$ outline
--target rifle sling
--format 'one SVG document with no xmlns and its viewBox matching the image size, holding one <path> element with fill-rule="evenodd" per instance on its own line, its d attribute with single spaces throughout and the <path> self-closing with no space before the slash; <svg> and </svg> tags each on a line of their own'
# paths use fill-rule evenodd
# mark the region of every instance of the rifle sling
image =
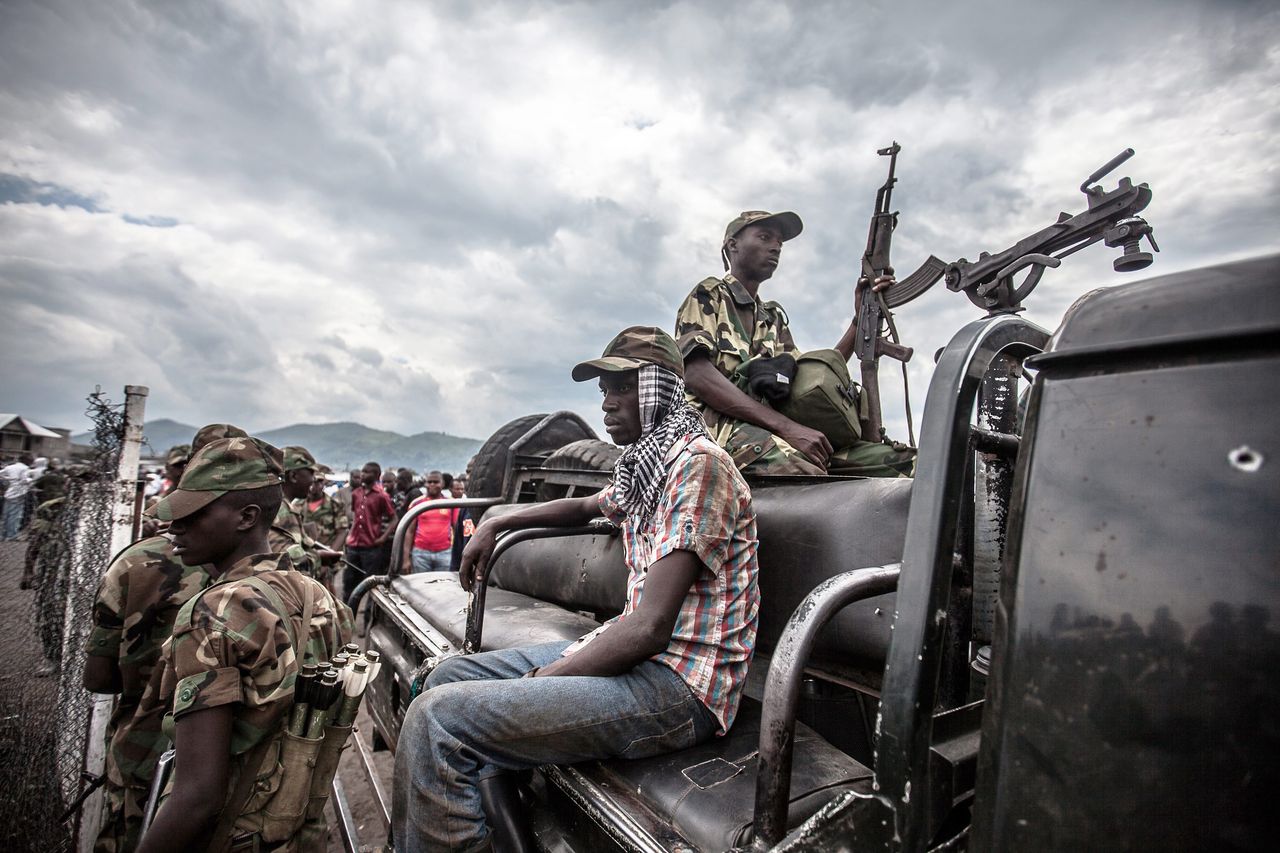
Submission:
<svg viewBox="0 0 1280 853">
<path fill-rule="evenodd" d="M 904 384 L 904 401 L 908 431 L 909 443 L 912 448 L 916 446 L 910 400 L 907 364 L 904 360 L 901 364 Z M 901 344 L 894 319 L 883 293 L 876 294 L 880 300 L 883 314 L 893 343 Z"/>
</svg>

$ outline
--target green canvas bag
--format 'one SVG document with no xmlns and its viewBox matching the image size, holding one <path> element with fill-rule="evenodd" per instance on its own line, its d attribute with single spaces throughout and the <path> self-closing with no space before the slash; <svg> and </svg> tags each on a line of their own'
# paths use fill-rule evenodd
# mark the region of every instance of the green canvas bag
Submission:
<svg viewBox="0 0 1280 853">
<path fill-rule="evenodd" d="M 789 398 L 776 404 L 777 410 L 791 420 L 822 432 L 836 449 L 852 445 L 861 438 L 860 417 L 863 413 L 861 388 L 852 380 L 844 357 L 836 349 L 823 349 L 796 355 L 797 366 Z"/>
</svg>

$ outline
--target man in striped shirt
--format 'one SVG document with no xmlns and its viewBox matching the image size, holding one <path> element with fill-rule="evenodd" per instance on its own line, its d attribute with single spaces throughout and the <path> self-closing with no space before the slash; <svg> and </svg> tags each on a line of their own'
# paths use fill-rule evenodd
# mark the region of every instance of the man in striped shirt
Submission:
<svg viewBox="0 0 1280 853">
<path fill-rule="evenodd" d="M 601 357 L 575 366 L 575 381 L 599 380 L 605 427 L 614 443 L 627 447 L 616 464 L 613 482 L 597 495 L 538 504 L 480 523 L 464 552 L 460 576 L 464 588 L 482 580 L 499 532 L 526 527 L 577 526 L 603 515 L 620 524 L 628 569 L 627 599 L 621 615 L 578 640 L 450 658 L 437 667 L 405 716 L 396 757 L 393 826 L 397 851 L 486 849 L 489 839 L 479 790 L 502 784 L 506 771 L 617 756 L 638 758 L 686 748 L 729 729 L 736 712 L 755 641 L 758 613 L 756 522 L 749 490 L 730 457 L 707 435 L 700 415 L 686 403 L 682 379 L 683 363 L 674 341 L 659 328 L 633 326 L 616 336 Z"/>
</svg>

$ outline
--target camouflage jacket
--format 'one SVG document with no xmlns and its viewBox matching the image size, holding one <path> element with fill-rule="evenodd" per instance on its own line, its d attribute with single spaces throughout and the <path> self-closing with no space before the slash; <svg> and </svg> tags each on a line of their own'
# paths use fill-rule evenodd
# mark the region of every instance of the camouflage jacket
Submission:
<svg viewBox="0 0 1280 853">
<path fill-rule="evenodd" d="M 266 553 L 241 560 L 211 585 L 191 604 L 190 620 L 174 625 L 172 638 L 164 645 L 162 660 L 141 704 L 148 713 L 169 711 L 164 727 L 171 732 L 171 721 L 190 713 L 224 705 L 233 706 L 231 752 L 234 757 L 228 791 L 234 790 L 245 755 L 265 739 L 279 736 L 292 703 L 294 683 L 302 663 L 317 663 L 331 658 L 352 637 L 353 625 L 350 610 L 332 597 L 319 582 L 292 569 L 286 556 Z M 301 662 L 295 653 L 283 618 L 290 619 L 301 644 L 304 601 L 312 599 L 312 615 Z M 253 575 L 270 585 L 290 612 L 284 618 L 269 600 L 244 579 Z"/>
<path fill-rule="evenodd" d="M 287 554 L 294 567 L 314 577 L 321 576 L 322 566 L 317 551 L 320 545 L 305 532 L 301 508 L 303 502 L 283 500 L 280 505 L 278 512 L 269 532 L 268 543 L 272 553 Z"/>
<path fill-rule="evenodd" d="M 323 545 L 330 545 L 339 531 L 347 528 L 347 522 L 345 509 L 337 500 L 325 494 L 316 510 L 310 509 L 310 501 L 304 501 L 301 507 L 303 524 L 313 524 L 315 528 L 315 536 Z"/>
<path fill-rule="evenodd" d="M 36 509 L 34 519 L 28 528 L 28 541 L 38 549 L 40 545 L 59 525 L 66 500 L 62 495 L 45 501 L 39 504 Z"/>
<path fill-rule="evenodd" d="M 136 714 L 139 703 L 161 654 L 162 644 L 169 638 L 175 618 L 184 603 L 209 584 L 208 566 L 189 567 L 174 555 L 171 541 L 161 535 L 140 541 L 121 552 L 109 566 L 99 586 L 92 614 L 93 625 L 87 642 L 87 654 L 114 658 L 121 674 L 122 692 L 110 722 L 107 769 L 110 780 L 119 786 L 148 784 L 161 753 L 167 748 L 167 738 L 161 733 L 161 717 Z"/>
<path fill-rule="evenodd" d="M 771 357 L 796 350 L 786 314 L 778 302 L 758 302 L 731 273 L 722 278 L 707 277 L 694 288 L 678 309 L 674 337 L 685 360 L 696 351 L 704 351 L 724 376 L 729 377 L 745 362 L 756 357 Z M 689 401 L 702 412 L 714 434 L 719 421 L 718 414 L 690 394 Z"/>
</svg>

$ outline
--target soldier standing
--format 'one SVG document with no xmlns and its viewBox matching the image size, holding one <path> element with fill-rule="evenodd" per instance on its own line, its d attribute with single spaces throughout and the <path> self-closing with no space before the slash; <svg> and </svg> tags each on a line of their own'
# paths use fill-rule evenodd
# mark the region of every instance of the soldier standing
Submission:
<svg viewBox="0 0 1280 853">
<path fill-rule="evenodd" d="M 314 540 L 304 529 L 303 504 L 309 493 L 318 467 L 313 455 L 302 446 L 288 446 L 283 449 L 284 475 L 282 486 L 283 499 L 270 529 L 268 540 L 271 552 L 287 554 L 296 569 L 323 580 L 329 568 L 341 558 L 341 554 Z"/>
<path fill-rule="evenodd" d="M 102 853 L 135 849 L 147 796 L 156 765 L 169 740 L 161 731 L 163 709 L 149 714 L 139 711 L 140 700 L 181 607 L 209 583 L 209 566 L 187 563 L 175 553 L 172 540 L 163 534 L 137 541 L 114 558 L 100 584 L 94 604 L 83 683 L 87 691 L 120 695 L 108 726 L 104 789 L 108 815 L 94 847 Z M 248 436 L 242 429 L 228 424 L 209 424 L 198 431 L 191 445 L 198 450 L 216 439 Z"/>
<path fill-rule="evenodd" d="M 345 509 L 339 501 L 325 492 L 325 479 L 322 475 L 328 471 L 322 467 L 312 484 L 302 511 L 304 523 L 315 527 L 313 537 L 326 547 L 336 550 L 342 548 L 348 526 Z"/>
<path fill-rule="evenodd" d="M 160 492 L 162 496 L 171 492 L 178 484 L 192 451 L 190 445 L 176 445 L 167 452 L 163 471 L 164 475 Z"/>
<path fill-rule="evenodd" d="M 173 734 L 176 756 L 172 790 L 138 849 L 147 853 L 201 849 L 293 849 L 292 838 L 271 846 L 261 839 L 268 797 L 259 794 L 281 788 L 282 765 L 268 756 L 281 742 L 300 666 L 330 659 L 351 636 L 350 612 L 313 579 L 290 569 L 287 556 L 266 554 L 268 532 L 282 498 L 283 455 L 277 448 L 250 438 L 228 438 L 208 444 L 193 456 L 178 488 L 149 511 L 170 522 L 177 556 L 210 567 L 211 584 L 183 607 L 142 702 L 144 709 L 170 709 L 165 725 Z"/>
<path fill-rule="evenodd" d="M 779 303 L 759 299 L 759 288 L 778 268 L 783 243 L 799 235 L 804 225 L 793 212 L 745 211 L 728 224 L 722 246 L 722 257 L 727 273 L 723 278 L 709 277 L 698 284 L 678 308 L 675 336 L 685 363 L 685 380 L 694 403 L 703 413 L 713 437 L 744 472 L 774 474 L 821 474 L 830 469 L 834 473 L 892 477 L 910 475 L 916 453 L 906 446 L 860 441 L 849 447 L 833 448 L 825 434 L 791 420 L 743 391 L 729 379 L 745 361 L 797 352 L 787 315 Z M 847 360 L 852 357 L 857 328 L 856 316 L 835 347 Z M 888 279 L 877 280 L 878 289 L 892 284 Z"/>
</svg>

